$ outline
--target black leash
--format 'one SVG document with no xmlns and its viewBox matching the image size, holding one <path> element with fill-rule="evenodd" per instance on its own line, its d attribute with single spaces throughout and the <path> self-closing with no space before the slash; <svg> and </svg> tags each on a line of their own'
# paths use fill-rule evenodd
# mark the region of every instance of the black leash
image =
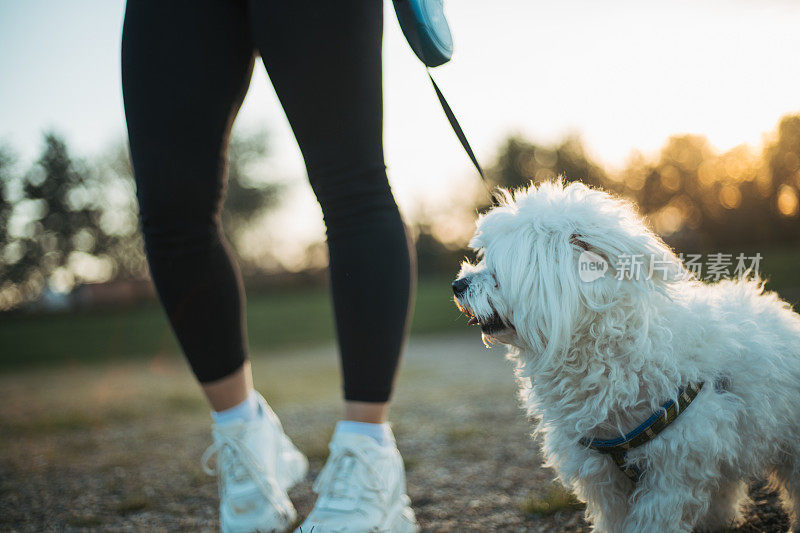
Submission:
<svg viewBox="0 0 800 533">
<path fill-rule="evenodd" d="M 493 192 L 484 172 L 475 155 L 471 147 L 465 134 L 446 99 L 428 69 L 428 75 L 437 95 L 439 101 L 452 128 L 460 142 L 480 176 L 492 200 L 493 205 L 499 205 L 499 201 Z"/>
</svg>

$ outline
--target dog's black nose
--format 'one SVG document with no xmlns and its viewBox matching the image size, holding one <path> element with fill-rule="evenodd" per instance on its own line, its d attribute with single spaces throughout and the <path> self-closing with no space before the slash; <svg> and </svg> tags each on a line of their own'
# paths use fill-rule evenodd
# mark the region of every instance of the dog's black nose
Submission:
<svg viewBox="0 0 800 533">
<path fill-rule="evenodd" d="M 469 278 L 463 277 L 465 278 L 456 279 L 452 284 L 452 288 L 455 296 L 457 297 L 461 295 L 468 288 L 469 284 Z"/>
</svg>

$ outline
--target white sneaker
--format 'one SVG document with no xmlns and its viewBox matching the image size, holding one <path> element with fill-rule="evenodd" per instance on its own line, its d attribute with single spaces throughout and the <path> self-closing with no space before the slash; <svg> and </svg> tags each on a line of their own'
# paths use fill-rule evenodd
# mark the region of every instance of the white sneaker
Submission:
<svg viewBox="0 0 800 533">
<path fill-rule="evenodd" d="M 290 528 L 298 516 L 287 494 L 287 490 L 305 477 L 308 467 L 308 460 L 293 444 L 285 434 L 277 417 L 259 394 L 260 418 L 249 422 L 233 422 L 213 427 L 214 442 L 203 455 L 203 469 L 211 475 L 217 474 L 220 498 L 220 526 L 222 532 L 282 532 Z M 209 461 L 214 454 L 218 454 L 216 469 L 209 467 Z"/>
<path fill-rule="evenodd" d="M 336 431 L 331 442 L 329 458 L 314 484 L 314 491 L 319 495 L 314 508 L 295 533 L 338 533 L 353 532 L 410 533 L 419 530 L 406 490 L 405 474 L 402 459 L 395 446 L 381 446 L 372 437 Z"/>
</svg>

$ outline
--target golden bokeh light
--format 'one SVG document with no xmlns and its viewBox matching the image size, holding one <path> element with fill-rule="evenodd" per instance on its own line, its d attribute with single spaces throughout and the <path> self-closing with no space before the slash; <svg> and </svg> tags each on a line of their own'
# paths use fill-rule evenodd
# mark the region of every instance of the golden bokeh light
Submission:
<svg viewBox="0 0 800 533">
<path fill-rule="evenodd" d="M 789 151 L 783 155 L 784 164 L 787 169 L 791 171 L 795 170 L 800 169 L 800 157 L 797 153 L 793 151 Z"/>
<path fill-rule="evenodd" d="M 672 204 L 662 209 L 653 217 L 656 228 L 660 233 L 667 234 L 671 234 L 677 232 L 682 227 L 684 220 L 684 216 L 680 209 Z"/>
<path fill-rule="evenodd" d="M 666 165 L 661 172 L 661 180 L 664 187 L 668 190 L 674 192 L 679 190 L 681 185 L 681 176 L 678 169 L 671 165 Z"/>
<path fill-rule="evenodd" d="M 779 211 L 783 216 L 792 217 L 796 216 L 800 207 L 800 202 L 798 199 L 797 190 L 790 185 L 784 185 L 780 188 L 777 199 L 777 206 Z"/>
<path fill-rule="evenodd" d="M 707 188 L 714 184 L 718 178 L 718 174 L 715 162 L 716 161 L 710 160 L 703 162 L 698 169 L 698 178 L 701 185 Z"/>
<path fill-rule="evenodd" d="M 724 185 L 719 192 L 719 199 L 721 204 L 728 209 L 735 209 L 740 206 L 742 197 L 739 188 L 734 185 Z"/>
</svg>

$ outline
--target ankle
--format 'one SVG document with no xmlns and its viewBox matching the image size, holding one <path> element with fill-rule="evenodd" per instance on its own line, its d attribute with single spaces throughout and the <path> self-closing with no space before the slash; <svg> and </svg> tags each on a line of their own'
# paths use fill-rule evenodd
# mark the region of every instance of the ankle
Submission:
<svg viewBox="0 0 800 533">
<path fill-rule="evenodd" d="M 377 424 L 346 420 L 342 420 L 336 424 L 335 434 L 354 434 L 363 435 L 372 438 L 381 446 L 395 446 L 395 439 L 390 426 L 387 422 Z"/>
<path fill-rule="evenodd" d="M 344 405 L 345 406 L 343 420 L 373 424 L 381 424 L 387 421 L 389 402 L 367 402 L 346 400 Z"/>
<path fill-rule="evenodd" d="M 211 407 L 215 411 L 220 412 L 236 406 L 246 400 L 253 389 L 251 369 L 249 361 L 246 361 L 239 369 L 224 377 L 212 382 L 201 383 L 201 387 Z"/>
<path fill-rule="evenodd" d="M 211 410 L 211 417 L 216 425 L 224 425 L 236 422 L 249 422 L 257 419 L 262 416 L 261 407 L 259 401 L 259 396 L 253 389 L 249 393 L 243 401 L 229 408 L 219 411 Z"/>
</svg>

